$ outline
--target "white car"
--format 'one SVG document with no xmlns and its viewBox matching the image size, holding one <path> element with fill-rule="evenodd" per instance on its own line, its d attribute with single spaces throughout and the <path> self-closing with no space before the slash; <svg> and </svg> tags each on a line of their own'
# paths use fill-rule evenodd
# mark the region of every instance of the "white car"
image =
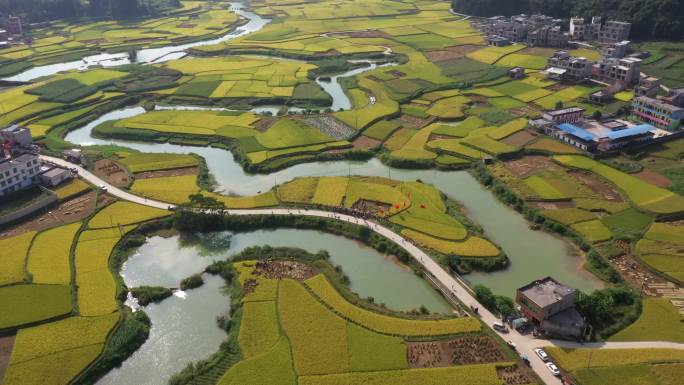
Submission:
<svg viewBox="0 0 684 385">
<path fill-rule="evenodd" d="M 553 363 L 552 362 L 548 362 L 547 361 L 546 366 L 549 370 L 554 376 L 560 376 L 560 371 L 558 367 Z"/>
<path fill-rule="evenodd" d="M 103 184 L 101 184 L 100 186 L 99 184 L 99 189 L 104 192 L 108 191 L 107 190 L 107 186 Z"/>
<path fill-rule="evenodd" d="M 549 357 L 547 353 L 542 349 L 540 348 L 538 348 L 534 350 L 538 357 L 544 362 L 545 362 L 549 361 Z"/>
</svg>

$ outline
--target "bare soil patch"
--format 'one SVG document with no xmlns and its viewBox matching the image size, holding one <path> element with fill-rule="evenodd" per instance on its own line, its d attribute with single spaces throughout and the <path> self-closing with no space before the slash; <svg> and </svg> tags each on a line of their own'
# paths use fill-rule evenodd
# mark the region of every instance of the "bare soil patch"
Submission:
<svg viewBox="0 0 684 385">
<path fill-rule="evenodd" d="M 485 336 L 470 336 L 453 339 L 425 342 L 408 342 L 407 347 L 409 368 L 427 368 L 444 367 L 458 365 L 467 365 L 489 363 L 507 361 L 506 357 L 497 343 L 490 338 Z"/>
<path fill-rule="evenodd" d="M 563 84 L 559 83 L 544 88 L 550 91 L 559 91 L 563 89 L 567 88 L 567 86 Z"/>
<path fill-rule="evenodd" d="M 264 132 L 271 126 L 275 123 L 277 119 L 273 117 L 269 117 L 268 116 L 264 117 L 260 117 L 260 118 L 254 125 L 254 127 L 257 131 Z"/>
<path fill-rule="evenodd" d="M 682 298 L 682 289 L 675 284 L 653 273 L 636 260 L 634 257 L 628 254 L 624 255 L 611 259 L 611 261 L 622 277 L 636 289 L 642 291 L 645 295 L 657 297 L 667 297 Z"/>
<path fill-rule="evenodd" d="M 416 117 L 404 114 L 399 117 L 399 121 L 403 123 L 404 123 L 405 126 L 415 128 L 421 128 L 427 125 L 431 122 L 431 119 L 423 119 Z"/>
<path fill-rule="evenodd" d="M 465 57 L 468 53 L 473 52 L 477 50 L 482 48 L 482 46 L 470 45 L 463 45 L 448 48 L 440 50 L 434 50 L 425 52 L 426 57 L 433 62 L 437 62 L 461 58 Z"/>
<path fill-rule="evenodd" d="M 600 195 L 603 199 L 614 202 L 622 202 L 624 201 L 620 193 L 612 186 L 598 177 L 593 175 L 582 172 L 576 171 L 571 171 L 572 175 L 590 188 L 596 193 Z"/>
<path fill-rule="evenodd" d="M 95 162 L 94 167 L 94 174 L 111 184 L 117 187 L 127 187 L 130 183 L 130 176 L 124 167 L 123 167 L 116 162 L 110 159 L 102 159 Z"/>
<path fill-rule="evenodd" d="M 300 281 L 304 281 L 316 275 L 316 271 L 311 266 L 297 261 L 271 260 L 264 261 L 258 261 L 255 263 L 256 267 L 253 274 L 269 279 L 286 279 L 284 278 L 294 279 Z M 243 294 L 246 295 L 254 291 L 258 284 L 258 280 L 251 278 L 246 280 L 243 286 Z"/>
<path fill-rule="evenodd" d="M 33 216 L 0 233 L 0 238 L 6 238 L 16 236 L 31 231 L 41 231 L 53 227 L 82 220 L 93 212 L 98 202 L 96 202 L 96 192 L 90 192 L 59 204 L 36 216 Z M 101 199 L 113 199 L 104 197 Z M 106 203 L 103 200 L 102 204 Z"/>
<path fill-rule="evenodd" d="M 660 187 L 666 188 L 672 186 L 672 181 L 668 178 L 660 174 L 648 169 L 643 169 L 642 171 L 633 175 L 645 181 Z"/>
<path fill-rule="evenodd" d="M 355 139 L 352 143 L 354 149 L 370 149 L 379 146 L 381 143 L 381 141 L 371 138 L 362 135 Z"/>
<path fill-rule="evenodd" d="M 571 201 L 563 201 L 545 202 L 547 201 L 541 202 L 530 202 L 535 208 L 543 210 L 553 210 L 565 208 L 574 208 L 575 204 Z"/>
<path fill-rule="evenodd" d="M 454 139 L 455 137 L 447 135 L 439 134 L 431 134 L 428 140 L 428 142 L 435 140 L 446 139 Z"/>
<path fill-rule="evenodd" d="M 5 371 L 9 363 L 15 339 L 14 335 L 6 336 L 0 337 L 0 381 L 4 378 Z"/>
<path fill-rule="evenodd" d="M 535 155 L 521 157 L 522 158 L 505 162 L 505 167 L 517 177 L 522 178 L 526 177 L 540 170 L 547 170 L 551 171 L 556 170 L 561 170 L 561 167 L 555 163 L 548 157 Z"/>
<path fill-rule="evenodd" d="M 373 215 L 377 215 L 381 212 L 388 212 L 391 207 L 391 205 L 385 203 L 361 199 L 356 202 L 352 207 L 352 209 L 362 212 L 369 213 Z"/>
<path fill-rule="evenodd" d="M 198 175 L 198 168 L 193 166 L 194 167 L 188 167 L 165 170 L 149 171 L 134 174 L 136 179 L 147 179 L 165 177 L 177 176 L 194 175 Z"/>
<path fill-rule="evenodd" d="M 392 71 L 388 71 L 388 73 L 398 78 L 400 78 L 406 76 L 406 74 L 401 71 L 397 70 L 390 70 Z"/>
<path fill-rule="evenodd" d="M 512 365 L 514 366 L 501 367 L 497 368 L 497 374 L 499 378 L 503 380 L 505 385 L 520 385 L 532 383 L 532 379 L 535 377 L 530 374 L 531 369 L 520 365 Z"/>
<path fill-rule="evenodd" d="M 468 99 L 469 97 L 473 102 L 478 103 L 488 104 L 488 98 L 485 96 L 480 95 L 476 95 L 472 94 L 474 95 L 468 95 Z"/>
<path fill-rule="evenodd" d="M 526 130 L 524 130 L 513 134 L 501 140 L 503 143 L 514 146 L 519 147 L 526 145 L 535 139 L 536 139 L 537 135 L 533 134 Z"/>
</svg>

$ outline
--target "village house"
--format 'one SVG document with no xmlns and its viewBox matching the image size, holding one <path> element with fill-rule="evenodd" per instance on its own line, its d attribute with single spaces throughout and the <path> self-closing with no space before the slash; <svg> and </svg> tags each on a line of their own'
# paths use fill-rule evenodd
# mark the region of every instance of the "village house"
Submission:
<svg viewBox="0 0 684 385">
<path fill-rule="evenodd" d="M 592 73 L 593 63 L 589 60 L 583 57 L 576 57 L 572 56 L 566 51 L 557 51 L 549 59 L 546 73 L 549 78 L 556 80 L 577 82 L 582 81 L 591 76 Z"/>
<path fill-rule="evenodd" d="M 661 96 L 660 99 L 664 102 L 671 105 L 678 107 L 684 108 L 684 88 L 677 89 L 670 89 L 666 96 Z"/>
<path fill-rule="evenodd" d="M 593 77 L 601 81 L 606 82 L 611 84 L 616 83 L 622 84 L 626 87 L 636 85 L 639 81 L 640 77 L 642 60 L 637 58 L 629 57 L 620 59 L 609 57 L 601 60 L 593 65 Z"/>
<path fill-rule="evenodd" d="M 619 21 L 608 21 L 601 26 L 598 38 L 599 42 L 604 43 L 614 43 L 630 39 L 629 38 L 631 27 L 631 23 Z"/>
<path fill-rule="evenodd" d="M 585 334 L 587 324 L 581 314 L 576 310 L 575 305 L 577 290 L 561 284 L 549 276 L 519 288 L 516 292 L 516 302 L 520 307 L 521 312 L 535 327 L 544 331 L 546 335 L 562 338 L 581 340 Z"/>
<path fill-rule="evenodd" d="M 661 130 L 649 124 L 637 124 L 624 120 L 617 119 L 603 120 L 590 119 L 585 116 L 585 110 L 578 107 L 545 112 L 541 119 L 537 119 L 530 122 L 531 126 L 548 135 L 587 152 L 609 152 L 620 148 L 645 142 L 658 137 L 669 135 L 669 132 Z"/>
<path fill-rule="evenodd" d="M 0 197 L 25 189 L 34 185 L 38 182 L 38 175 L 41 170 L 41 162 L 37 155 L 29 154 L 24 154 L 14 158 L 5 154 L 4 150 L 0 150 Z"/>
<path fill-rule="evenodd" d="M 654 98 L 656 97 L 661 84 L 659 79 L 655 77 L 648 76 L 640 77 L 639 84 L 634 88 L 635 96 L 645 96 L 649 97 Z"/>
<path fill-rule="evenodd" d="M 640 96 L 633 99 L 631 111 L 636 118 L 642 121 L 671 132 L 679 130 L 681 126 L 681 122 L 684 117 L 684 109 L 666 103 L 656 99 L 644 96 Z"/>
</svg>

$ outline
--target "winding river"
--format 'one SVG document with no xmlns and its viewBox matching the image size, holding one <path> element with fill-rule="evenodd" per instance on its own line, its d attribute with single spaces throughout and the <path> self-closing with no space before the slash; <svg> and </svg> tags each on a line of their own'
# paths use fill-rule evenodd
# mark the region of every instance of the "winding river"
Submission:
<svg viewBox="0 0 684 385">
<path fill-rule="evenodd" d="M 505 270 L 492 273 L 474 273 L 464 277 L 472 284 L 483 283 L 497 293 L 512 296 L 516 288 L 530 281 L 546 275 L 551 275 L 562 282 L 588 292 L 600 287 L 602 283 L 581 268 L 583 261 L 566 241 L 546 233 L 531 230 L 523 217 L 502 203 L 466 171 L 408 170 L 389 168 L 376 159 L 361 162 L 353 161 L 318 162 L 297 165 L 268 175 L 246 174 L 228 151 L 215 148 L 195 147 L 164 143 L 148 143 L 120 140 L 104 140 L 91 137 L 92 129 L 103 122 L 135 116 L 146 112 L 140 106 L 113 111 L 82 127 L 68 133 L 65 140 L 80 145 L 116 144 L 145 152 L 194 153 L 204 157 L 222 192 L 250 195 L 266 191 L 274 186 L 302 176 L 362 175 L 388 177 L 401 180 L 420 180 L 434 185 L 450 197 L 463 203 L 468 216 L 483 227 L 488 238 L 502 247 L 511 260 L 511 266 Z M 168 238 L 151 237 L 125 265 L 122 272 L 128 286 L 150 285 L 177 286 L 181 279 L 202 269 L 213 260 L 224 258 L 249 246 L 262 245 L 303 247 L 310 251 L 329 250 L 333 264 L 342 266 L 351 281 L 351 288 L 362 296 L 370 296 L 394 309 L 412 309 L 423 305 L 435 312 L 449 311 L 448 305 L 427 283 L 406 269 L 367 247 L 349 239 L 309 230 L 283 229 L 232 234 L 230 246 L 220 250 L 205 250 L 200 242 L 188 244 L 176 236 Z M 111 371 L 97 384 L 161 384 L 189 363 L 207 357 L 217 349 L 225 334 L 216 325 L 216 317 L 229 311 L 230 299 L 218 289 L 223 285 L 219 278 L 207 276 L 203 287 L 174 296 L 145 308 L 153 323 L 149 340 L 118 368 Z M 259 30 L 270 21 L 242 8 L 242 4 L 234 3 L 232 7 L 247 23 L 221 38 L 179 46 L 145 49 L 137 52 L 137 61 L 141 63 L 157 63 L 185 57 L 189 48 L 218 43 Z M 28 81 L 67 70 L 81 70 L 90 65 L 116 66 L 130 62 L 127 54 L 101 54 L 78 61 L 33 68 L 6 80 Z M 333 77 L 329 82 L 316 79 L 317 83 L 333 97 L 332 110 L 351 108 L 351 103 L 337 80 L 342 77 L 353 76 L 376 67 L 372 62 L 369 67 L 356 69 Z M 267 106 L 253 109 L 256 113 L 276 112 L 281 106 Z M 189 107 L 164 107 L 184 110 Z"/>
<path fill-rule="evenodd" d="M 177 287 L 181 279 L 202 270 L 213 261 L 226 258 L 248 247 L 262 245 L 298 247 L 314 252 L 324 249 L 329 251 L 332 264 L 339 265 L 350 278 L 352 290 L 364 297 L 371 297 L 393 309 L 408 310 L 424 306 L 434 312 L 447 313 L 452 309 L 439 294 L 409 269 L 390 260 L 373 249 L 358 242 L 342 237 L 310 230 L 280 229 L 276 230 L 262 230 L 232 234 L 228 232 L 197 235 L 195 239 L 188 241 L 176 236 L 165 238 L 157 236 L 152 237 L 123 265 L 122 274 L 128 287 L 147 285 Z M 145 309 L 153 324 L 149 338 L 144 345 L 119 367 L 111 371 L 99 381 L 99 385 L 137 384 L 142 385 L 159 385 L 167 382 L 171 375 L 179 371 L 189 363 L 208 357 L 217 350 L 225 335 L 216 325 L 216 317 L 228 313 L 230 300 L 220 289 L 223 284 L 221 278 L 204 275 L 206 284 L 197 289 L 179 293 L 157 304 L 148 305 Z"/>
<path fill-rule="evenodd" d="M 231 3 L 231 10 L 248 21 L 234 30 L 218 38 L 190 43 L 182 45 L 143 49 L 137 51 L 135 62 L 143 64 L 156 64 L 171 60 L 179 59 L 187 55 L 189 49 L 196 47 L 216 44 L 230 40 L 262 29 L 271 20 L 262 18 L 258 15 L 245 9 L 244 3 Z M 97 55 L 87 56 L 80 60 L 35 67 L 2 80 L 21 82 L 28 82 L 41 77 L 53 75 L 59 72 L 73 70 L 85 70 L 89 67 L 99 65 L 105 67 L 113 67 L 132 63 L 128 53 L 102 53 Z"/>
</svg>

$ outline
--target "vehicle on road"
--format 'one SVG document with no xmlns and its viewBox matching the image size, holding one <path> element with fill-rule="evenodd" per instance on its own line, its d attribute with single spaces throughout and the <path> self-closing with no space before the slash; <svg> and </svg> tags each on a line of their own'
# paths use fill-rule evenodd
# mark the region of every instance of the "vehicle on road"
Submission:
<svg viewBox="0 0 684 385">
<path fill-rule="evenodd" d="M 500 322 L 494 322 L 492 325 L 493 329 L 502 333 L 508 333 L 508 327 L 504 324 Z"/>
<path fill-rule="evenodd" d="M 517 346 L 512 340 L 508 340 L 507 343 L 507 344 L 511 349 L 516 350 Z"/>
<path fill-rule="evenodd" d="M 534 350 L 537 355 L 543 362 L 547 362 L 549 361 L 549 357 L 547 353 L 542 349 L 540 348 L 538 348 Z"/>
<path fill-rule="evenodd" d="M 521 359 L 526 365 L 531 366 L 531 364 L 528 357 L 524 354 L 520 354 L 520 357 Z"/>
<path fill-rule="evenodd" d="M 546 366 L 551 373 L 555 376 L 560 376 L 560 371 L 558 367 L 553 363 L 552 362 L 548 362 L 547 361 Z"/>
<path fill-rule="evenodd" d="M 106 192 L 107 190 L 107 186 L 103 184 L 102 184 L 98 186 L 101 191 Z"/>
</svg>

